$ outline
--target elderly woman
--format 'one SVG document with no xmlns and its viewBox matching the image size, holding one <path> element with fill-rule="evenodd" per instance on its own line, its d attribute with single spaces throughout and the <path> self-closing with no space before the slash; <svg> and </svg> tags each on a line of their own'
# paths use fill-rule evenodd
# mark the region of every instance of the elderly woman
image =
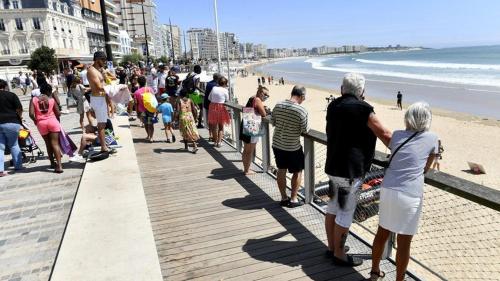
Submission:
<svg viewBox="0 0 500 281">
<path fill-rule="evenodd" d="M 245 175 L 255 174 L 255 172 L 250 170 L 250 166 L 255 149 L 260 137 L 256 136 L 254 137 L 248 136 L 243 134 L 243 129 L 240 125 L 240 139 L 244 142 L 244 146 L 242 155 L 243 169 Z M 266 112 L 264 102 L 269 96 L 269 92 L 267 88 L 259 84 L 256 95 L 249 98 L 247 102 L 246 107 L 252 107 L 256 113 L 262 117 L 266 117 Z"/>
<path fill-rule="evenodd" d="M 379 226 L 373 242 L 371 280 L 379 280 L 385 276 L 384 272 L 380 271 L 379 265 L 385 244 L 391 232 L 397 233 L 396 280 L 404 280 L 404 278 L 410 255 L 410 248 L 412 237 L 416 234 L 421 214 L 424 190 L 424 175 L 428 170 L 433 162 L 435 156 L 438 152 L 438 137 L 429 131 L 431 124 L 432 116 L 428 103 L 418 102 L 411 105 L 405 114 L 405 120 L 406 130 L 398 130 L 393 133 L 389 146 L 392 155 L 381 186 L 379 217 Z"/>
<path fill-rule="evenodd" d="M 18 142 L 19 131 L 21 126 L 22 114 L 23 109 L 20 101 L 16 94 L 5 90 L 8 85 L 6 81 L 0 79 L 0 178 L 8 174 L 4 172 L 4 152 L 6 148 L 10 149 L 16 171 L 22 168 L 22 154 Z"/>
</svg>

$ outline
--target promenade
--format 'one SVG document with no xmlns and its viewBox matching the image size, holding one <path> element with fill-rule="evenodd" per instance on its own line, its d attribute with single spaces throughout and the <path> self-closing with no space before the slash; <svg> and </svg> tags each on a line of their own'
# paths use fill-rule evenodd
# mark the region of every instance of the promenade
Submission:
<svg viewBox="0 0 500 281">
<path fill-rule="evenodd" d="M 220 148 L 215 148 L 204 140 L 200 140 L 200 149 L 196 155 L 184 151 L 182 142 L 167 144 L 157 124 L 155 137 L 158 141 L 152 144 L 144 141 L 144 130 L 133 121 L 130 127 L 125 117 L 117 117 L 114 122 L 122 145 L 117 154 L 104 161 L 84 164 L 64 162 L 65 174 L 57 175 L 47 170 L 49 161 L 42 158 L 22 172 L 0 179 L 0 280 L 18 281 L 31 280 L 74 280 L 320 280 L 364 280 L 370 269 L 370 248 L 350 234 L 348 241 L 352 253 L 365 259 L 365 264 L 355 268 L 336 268 L 324 255 L 326 248 L 323 215 L 309 205 L 293 209 L 283 208 L 277 205 L 279 194 L 275 181 L 270 175 L 261 173 L 247 177 L 241 173 L 241 155 L 233 148 L 225 144 Z M 77 114 L 71 113 L 62 116 L 62 123 L 74 140 L 79 140 Z M 393 280 L 395 267 L 385 260 L 381 268 L 387 272 L 386 280 Z M 206 137 L 206 130 L 200 130 L 201 135 Z M 43 141 L 37 140 L 44 150 Z"/>
</svg>

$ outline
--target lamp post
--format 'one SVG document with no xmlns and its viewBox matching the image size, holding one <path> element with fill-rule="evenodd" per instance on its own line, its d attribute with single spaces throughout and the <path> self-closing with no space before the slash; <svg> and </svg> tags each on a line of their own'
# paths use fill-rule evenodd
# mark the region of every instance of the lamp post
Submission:
<svg viewBox="0 0 500 281">
<path fill-rule="evenodd" d="M 143 24 L 145 40 L 146 54 L 146 62 L 148 68 L 149 66 L 149 49 L 147 35 L 146 24 L 145 17 L 144 4 L 144 0 L 142 0 L 141 5 L 142 12 Z M 103 1 L 105 0 L 101 0 L 99 1 Z"/>
<path fill-rule="evenodd" d="M 170 35 L 171 42 L 172 54 L 172 59 L 175 66 L 176 63 L 175 54 L 173 35 L 172 26 L 170 18 L 169 19 Z"/>
<path fill-rule="evenodd" d="M 216 36 L 217 44 L 218 62 L 218 72 L 221 73 L 221 58 L 219 42 L 219 27 L 218 23 L 217 6 L 217 0 L 214 0 L 214 10 L 216 29 Z"/>
<path fill-rule="evenodd" d="M 103 28 L 105 42 L 105 46 L 108 63 L 113 61 L 113 57 L 112 50 L 110 43 L 109 27 L 108 26 L 107 13 L 104 0 L 100 0 L 101 13 Z"/>
</svg>

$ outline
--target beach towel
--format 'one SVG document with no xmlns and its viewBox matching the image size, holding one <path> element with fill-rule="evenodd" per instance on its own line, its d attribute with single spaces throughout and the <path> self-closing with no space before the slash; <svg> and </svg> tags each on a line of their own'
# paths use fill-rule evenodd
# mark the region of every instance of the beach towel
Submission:
<svg viewBox="0 0 500 281">
<path fill-rule="evenodd" d="M 106 93 L 113 102 L 117 104 L 122 104 L 126 105 L 132 100 L 130 92 L 127 86 L 128 85 L 118 84 L 111 84 L 113 85 L 108 85 L 104 86 L 104 89 Z"/>
<path fill-rule="evenodd" d="M 66 132 L 63 129 L 61 125 L 61 130 L 59 136 L 59 143 L 61 150 L 62 153 L 67 155 L 71 157 L 73 157 L 77 149 L 77 147 Z"/>
</svg>

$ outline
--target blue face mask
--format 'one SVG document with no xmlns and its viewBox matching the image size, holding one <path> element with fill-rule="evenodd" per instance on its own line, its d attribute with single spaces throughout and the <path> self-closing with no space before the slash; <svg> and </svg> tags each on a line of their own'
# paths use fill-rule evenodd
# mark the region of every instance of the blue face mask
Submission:
<svg viewBox="0 0 500 281">
<path fill-rule="evenodd" d="M 270 96 L 264 95 L 263 95 L 261 99 L 263 102 L 267 100 L 269 97 Z"/>
</svg>

